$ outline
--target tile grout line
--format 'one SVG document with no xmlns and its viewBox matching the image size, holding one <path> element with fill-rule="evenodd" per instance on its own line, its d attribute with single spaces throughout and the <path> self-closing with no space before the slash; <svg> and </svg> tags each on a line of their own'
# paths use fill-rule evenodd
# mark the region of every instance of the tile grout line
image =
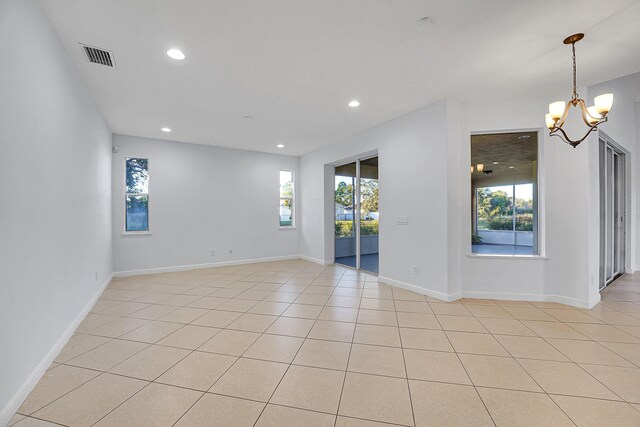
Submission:
<svg viewBox="0 0 640 427">
<path fill-rule="evenodd" d="M 413 396 L 412 396 L 408 370 L 406 362 L 405 351 L 402 339 L 402 334 L 400 331 L 400 324 L 397 310 L 398 309 L 394 310 L 395 314 L 398 331 L 403 362 L 406 379 L 406 383 L 409 396 L 409 400 L 413 421 L 413 425 L 416 426 L 416 419 L 414 407 L 413 402 Z M 426 304 L 431 309 L 430 304 L 425 300 Z M 394 298 L 393 303 L 396 309 L 396 302 Z M 392 295 L 393 297 L 393 291 L 391 291 Z"/>
<path fill-rule="evenodd" d="M 467 370 L 449 337 L 445 332 L 444 334 L 447 339 L 455 354 L 458 361 L 464 370 L 477 396 L 482 403 L 493 424 L 497 427 L 497 424 L 492 415 L 481 396 L 479 392 Z M 436 320 L 439 324 L 442 329 L 442 324 L 440 323 L 440 319 L 435 315 Z"/>
</svg>

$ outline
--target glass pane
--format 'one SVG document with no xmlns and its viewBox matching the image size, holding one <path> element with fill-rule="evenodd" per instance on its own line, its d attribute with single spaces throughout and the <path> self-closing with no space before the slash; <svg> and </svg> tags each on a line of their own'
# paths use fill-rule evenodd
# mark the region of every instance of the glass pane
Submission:
<svg viewBox="0 0 640 427">
<path fill-rule="evenodd" d="M 503 186 L 477 188 L 477 226 L 479 230 L 506 230 L 513 231 L 513 185 Z"/>
<path fill-rule="evenodd" d="M 379 192 L 378 169 L 378 158 L 374 157 L 360 162 L 360 269 L 368 271 L 378 273 L 379 245 L 379 217 L 378 200 Z"/>
<path fill-rule="evenodd" d="M 525 231 L 532 232 L 533 230 L 534 213 L 533 190 L 533 183 L 523 184 L 515 185 L 515 198 L 516 220 L 516 231 Z"/>
<path fill-rule="evenodd" d="M 354 235 L 355 231 L 355 219 L 353 209 L 353 202 L 355 193 L 354 184 L 353 186 L 354 177 L 335 176 L 335 233 L 336 237 L 349 237 Z"/>
<path fill-rule="evenodd" d="M 126 231 L 148 231 L 148 196 L 126 196 Z"/>
<path fill-rule="evenodd" d="M 292 226 L 293 224 L 293 199 L 280 199 L 279 218 L 279 222 L 281 227 Z"/>
<path fill-rule="evenodd" d="M 356 218 L 354 214 L 355 188 L 356 166 L 355 162 L 349 164 L 340 166 L 335 168 L 335 191 L 334 195 L 335 207 L 335 262 L 341 264 L 356 267 L 356 241 L 355 237 L 356 233 Z"/>
<path fill-rule="evenodd" d="M 606 268 L 605 272 L 606 276 L 606 280 L 610 280 L 613 276 L 614 271 L 613 266 L 614 259 L 613 258 L 614 249 L 613 242 L 613 237 L 615 225 L 613 206 L 614 200 L 613 196 L 614 190 L 614 179 L 613 156 L 613 150 L 607 146 L 606 160 L 607 165 L 606 208 L 606 222 L 607 226 L 606 235 Z"/>
<path fill-rule="evenodd" d="M 280 197 L 285 198 L 293 198 L 293 173 L 290 171 L 280 171 Z"/>
<path fill-rule="evenodd" d="M 148 159 L 140 158 L 126 158 L 126 193 L 148 193 L 148 182 L 149 178 L 148 173 Z"/>
</svg>

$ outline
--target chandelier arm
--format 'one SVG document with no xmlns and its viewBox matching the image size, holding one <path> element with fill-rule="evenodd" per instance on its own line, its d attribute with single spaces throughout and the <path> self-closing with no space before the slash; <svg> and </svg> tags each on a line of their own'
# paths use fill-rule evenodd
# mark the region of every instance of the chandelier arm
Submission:
<svg viewBox="0 0 640 427">
<path fill-rule="evenodd" d="M 587 126 L 591 127 L 593 123 L 589 121 L 589 118 L 597 119 L 599 122 L 600 118 L 591 116 L 588 111 L 587 107 L 582 99 L 579 99 L 578 102 L 582 113 L 581 116 L 583 121 Z"/>
<path fill-rule="evenodd" d="M 567 103 L 566 104 L 565 109 L 562 116 L 561 117 L 555 125 L 555 127 L 560 128 L 563 126 L 568 116 L 570 108 L 571 108 L 572 104 L 571 102 Z"/>
<path fill-rule="evenodd" d="M 574 148 L 586 139 L 590 134 L 592 132 L 596 130 L 600 124 L 605 122 L 608 120 L 605 118 L 593 125 L 589 125 L 589 129 L 586 133 L 582 138 L 578 140 L 574 140 L 570 139 L 566 132 L 561 128 L 555 128 L 548 134 L 551 136 L 557 136 L 565 142 L 570 145 Z M 556 133 L 560 130 L 560 134 Z"/>
</svg>

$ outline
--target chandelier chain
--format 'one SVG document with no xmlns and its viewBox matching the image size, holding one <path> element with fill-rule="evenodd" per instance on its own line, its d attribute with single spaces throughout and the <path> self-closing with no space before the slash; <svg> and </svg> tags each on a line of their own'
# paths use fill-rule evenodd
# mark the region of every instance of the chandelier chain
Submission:
<svg viewBox="0 0 640 427">
<path fill-rule="evenodd" d="M 576 62 L 575 43 L 576 42 L 572 43 L 572 51 L 573 71 L 573 91 L 572 100 L 576 100 L 578 99 L 577 88 L 576 80 L 577 80 Z"/>
</svg>

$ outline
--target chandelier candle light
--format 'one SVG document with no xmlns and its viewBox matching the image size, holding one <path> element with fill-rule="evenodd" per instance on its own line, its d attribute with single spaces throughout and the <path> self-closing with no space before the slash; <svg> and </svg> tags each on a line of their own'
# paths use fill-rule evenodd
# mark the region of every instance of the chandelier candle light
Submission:
<svg viewBox="0 0 640 427">
<path fill-rule="evenodd" d="M 578 33 L 567 37 L 564 41 L 565 45 L 571 44 L 573 57 L 573 91 L 572 98 L 568 102 L 562 101 L 557 101 L 549 104 L 549 112 L 545 117 L 546 124 L 550 131 L 550 136 L 557 136 L 574 148 L 587 138 L 591 132 L 595 131 L 600 124 L 607 121 L 607 115 L 611 109 L 613 102 L 613 94 L 603 94 L 594 98 L 594 105 L 587 108 L 584 100 L 580 99 L 577 93 L 576 86 L 576 66 L 575 43 L 583 39 L 584 33 Z M 579 140 L 571 140 L 562 127 L 566 120 L 571 107 L 580 107 L 582 118 L 584 122 L 588 127 L 586 134 Z"/>
</svg>

